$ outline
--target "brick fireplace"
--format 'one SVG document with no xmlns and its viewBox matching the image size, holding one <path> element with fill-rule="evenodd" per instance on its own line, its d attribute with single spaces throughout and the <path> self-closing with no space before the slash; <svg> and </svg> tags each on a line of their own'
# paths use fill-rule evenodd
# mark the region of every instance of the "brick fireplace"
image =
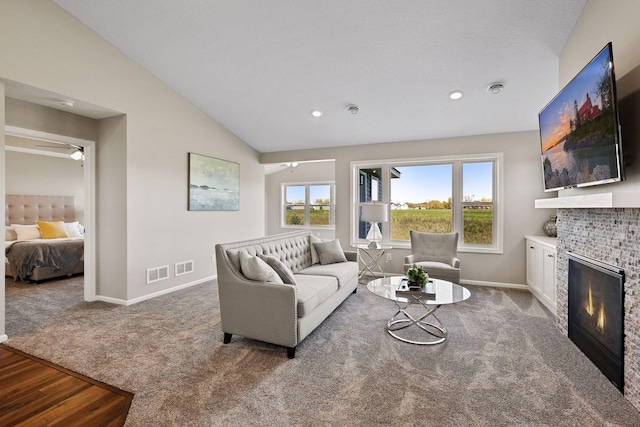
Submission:
<svg viewBox="0 0 640 427">
<path fill-rule="evenodd" d="M 557 325 L 562 332 L 568 335 L 568 252 L 574 252 L 622 268 L 625 275 L 624 298 L 624 391 L 625 397 L 640 411 L 640 208 L 581 208 L 575 209 L 559 208 L 557 215 L 558 240 L 557 245 Z"/>
</svg>

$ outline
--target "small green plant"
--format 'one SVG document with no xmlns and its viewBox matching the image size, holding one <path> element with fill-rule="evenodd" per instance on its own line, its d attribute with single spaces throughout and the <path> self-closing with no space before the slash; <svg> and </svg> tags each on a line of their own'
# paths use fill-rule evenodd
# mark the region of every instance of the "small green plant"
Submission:
<svg viewBox="0 0 640 427">
<path fill-rule="evenodd" d="M 295 213 L 291 216 L 289 224 L 294 225 L 300 225 L 302 222 L 299 216 Z"/>
<path fill-rule="evenodd" d="M 414 263 L 411 268 L 407 272 L 407 280 L 409 286 L 418 286 L 424 290 L 426 284 L 428 280 L 428 275 L 422 266 L 417 266 Z"/>
</svg>

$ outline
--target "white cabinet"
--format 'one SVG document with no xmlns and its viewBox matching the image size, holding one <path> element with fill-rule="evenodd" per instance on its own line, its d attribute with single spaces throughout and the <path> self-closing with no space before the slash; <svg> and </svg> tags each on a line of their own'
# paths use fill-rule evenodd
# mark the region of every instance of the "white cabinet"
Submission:
<svg viewBox="0 0 640 427">
<path fill-rule="evenodd" d="M 542 236 L 526 236 L 526 281 L 532 292 L 552 313 L 556 314 L 556 239 Z"/>
</svg>

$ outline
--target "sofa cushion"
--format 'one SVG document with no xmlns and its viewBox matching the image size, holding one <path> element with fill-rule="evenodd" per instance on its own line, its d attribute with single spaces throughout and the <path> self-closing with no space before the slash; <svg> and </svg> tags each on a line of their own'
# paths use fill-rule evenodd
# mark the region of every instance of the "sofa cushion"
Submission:
<svg viewBox="0 0 640 427">
<path fill-rule="evenodd" d="M 358 263 L 349 261 L 347 262 L 324 265 L 317 264 L 300 271 L 296 275 L 297 281 L 300 275 L 314 275 L 335 277 L 338 281 L 338 286 L 341 287 L 357 278 L 358 272 Z"/>
<path fill-rule="evenodd" d="M 283 281 L 273 268 L 272 268 L 264 261 L 258 257 L 252 256 L 245 252 L 240 252 L 239 257 L 242 275 L 249 279 L 264 282 L 270 282 L 284 284 Z"/>
<path fill-rule="evenodd" d="M 296 280 L 297 316 L 300 318 L 312 312 L 315 308 L 321 304 L 337 291 L 338 285 L 336 278 L 328 276 L 298 275 L 297 273 Z"/>
<path fill-rule="evenodd" d="M 316 249 L 321 265 L 333 264 L 334 263 L 346 262 L 347 260 L 338 239 L 330 241 L 311 244 Z"/>
<path fill-rule="evenodd" d="M 271 256 L 260 255 L 260 258 L 264 261 L 278 274 L 285 284 L 296 285 L 296 281 L 294 275 L 290 269 L 282 262 L 278 258 Z"/>
</svg>

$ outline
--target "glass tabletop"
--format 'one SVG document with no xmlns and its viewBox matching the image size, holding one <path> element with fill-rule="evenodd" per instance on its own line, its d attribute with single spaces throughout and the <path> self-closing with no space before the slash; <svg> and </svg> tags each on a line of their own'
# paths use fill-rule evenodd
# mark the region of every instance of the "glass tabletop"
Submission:
<svg viewBox="0 0 640 427">
<path fill-rule="evenodd" d="M 430 279 L 435 290 L 435 296 L 429 294 L 417 295 L 424 303 L 436 305 L 452 304 L 464 301 L 470 297 L 470 291 L 464 287 L 444 280 L 436 279 Z M 401 280 L 405 278 L 404 276 L 390 276 L 392 277 L 381 278 L 370 281 L 367 285 L 368 290 L 377 295 L 384 298 L 401 302 L 411 302 L 414 298 L 410 295 L 399 295 L 396 293 Z"/>
</svg>

